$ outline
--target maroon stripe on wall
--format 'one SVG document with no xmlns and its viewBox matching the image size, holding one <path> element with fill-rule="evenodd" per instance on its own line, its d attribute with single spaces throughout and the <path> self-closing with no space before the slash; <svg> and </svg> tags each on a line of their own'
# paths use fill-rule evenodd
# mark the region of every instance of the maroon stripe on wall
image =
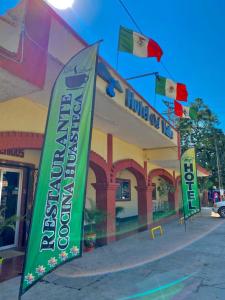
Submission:
<svg viewBox="0 0 225 300">
<path fill-rule="evenodd" d="M 0 150 L 15 148 L 20 149 L 35 149 L 39 150 L 42 148 L 44 135 L 39 133 L 21 132 L 0 132 Z"/>
<path fill-rule="evenodd" d="M 5 69 L 16 76 L 33 84 L 40 88 L 43 88 L 45 82 L 45 78 L 47 62 L 48 46 L 50 27 L 51 19 L 50 15 L 48 11 L 40 0 L 32 0 L 28 1 L 26 13 L 25 18 L 25 33 L 21 36 L 19 48 L 18 53 L 15 55 L 0 47 L 0 63 L 0 67 Z M 4 58 L 1 54 L 1 52 L 4 56 Z"/>
</svg>

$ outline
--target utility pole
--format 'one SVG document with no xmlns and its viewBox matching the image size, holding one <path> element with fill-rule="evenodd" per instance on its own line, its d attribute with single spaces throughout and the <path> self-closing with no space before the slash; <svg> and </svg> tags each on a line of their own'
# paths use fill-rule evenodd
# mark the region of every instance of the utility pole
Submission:
<svg viewBox="0 0 225 300">
<path fill-rule="evenodd" d="M 217 169 L 218 177 L 219 187 L 220 191 L 222 190 L 222 186 L 221 173 L 221 168 L 220 161 L 218 153 L 218 148 L 216 138 L 214 138 L 215 147 L 216 153 Z"/>
</svg>

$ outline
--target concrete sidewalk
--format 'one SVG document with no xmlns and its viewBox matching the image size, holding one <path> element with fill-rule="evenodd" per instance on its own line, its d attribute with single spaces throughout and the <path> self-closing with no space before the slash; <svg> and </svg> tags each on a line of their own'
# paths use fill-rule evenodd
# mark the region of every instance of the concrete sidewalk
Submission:
<svg viewBox="0 0 225 300">
<path fill-rule="evenodd" d="M 83 257 L 73 261 L 64 265 L 45 277 L 43 281 L 37 284 L 23 296 L 23 300 L 30 299 L 39 299 L 41 295 L 47 297 L 43 299 L 61 299 L 58 296 L 54 298 L 54 293 L 63 293 L 63 287 L 74 286 L 78 288 L 88 284 L 94 277 L 97 281 L 99 276 L 125 270 L 131 270 L 136 267 L 140 266 L 159 259 L 180 250 L 208 234 L 225 222 L 223 219 L 210 217 L 211 209 L 203 209 L 201 214 L 194 217 L 192 221 L 187 221 L 186 232 L 184 225 L 178 224 L 178 219 L 171 221 L 163 226 L 164 232 L 164 236 L 157 236 L 153 241 L 150 237 L 149 231 L 141 232 L 103 247 L 97 248 L 93 253 L 84 253 Z M 0 284 L 0 300 L 10 300 L 17 299 L 20 277 L 15 278 Z M 58 288 L 54 291 L 49 289 L 49 284 L 53 286 L 57 284 Z"/>
<path fill-rule="evenodd" d="M 83 277 L 101 275 L 124 270 L 134 268 L 161 258 L 183 248 L 209 233 L 222 223 L 223 220 L 215 216 L 211 218 L 211 209 L 203 209 L 201 214 L 192 218 L 192 220 L 187 220 L 185 233 L 185 225 L 178 224 L 178 218 L 166 224 L 162 225 L 165 234 L 162 236 L 157 235 L 154 241 L 150 236 L 150 232 L 146 231 L 138 233 L 126 238 L 97 249 L 92 253 L 84 253 L 83 258 L 76 260 L 57 269 L 52 275 L 46 276 L 46 280 L 50 281 L 62 276 L 73 277 Z"/>
</svg>

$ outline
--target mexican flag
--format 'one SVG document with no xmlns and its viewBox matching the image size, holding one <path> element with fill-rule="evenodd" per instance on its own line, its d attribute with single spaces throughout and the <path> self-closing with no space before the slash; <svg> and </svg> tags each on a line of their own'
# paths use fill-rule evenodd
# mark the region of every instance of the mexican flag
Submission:
<svg viewBox="0 0 225 300">
<path fill-rule="evenodd" d="M 139 57 L 156 57 L 158 62 L 160 61 L 161 57 L 163 54 L 163 52 L 159 45 L 153 40 L 141 34 L 121 26 L 120 28 L 119 37 L 119 48 L 118 46 L 119 51 L 131 53 Z"/>
<path fill-rule="evenodd" d="M 156 85 L 155 90 L 157 94 L 160 94 L 176 100 L 183 101 L 187 101 L 188 93 L 186 87 L 186 85 L 181 83 L 177 83 L 171 80 L 161 76 L 156 76 Z"/>
<path fill-rule="evenodd" d="M 197 112 L 193 107 L 189 107 L 181 105 L 179 102 L 175 101 L 174 102 L 174 109 L 175 115 L 181 118 L 187 118 L 195 120 L 197 119 Z"/>
</svg>

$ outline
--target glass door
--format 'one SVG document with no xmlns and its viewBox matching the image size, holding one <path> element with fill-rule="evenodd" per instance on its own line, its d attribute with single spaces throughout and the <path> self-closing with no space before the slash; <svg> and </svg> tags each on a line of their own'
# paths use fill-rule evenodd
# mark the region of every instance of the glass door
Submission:
<svg viewBox="0 0 225 300">
<path fill-rule="evenodd" d="M 15 217 L 20 215 L 21 189 L 22 175 L 22 170 L 6 168 L 0 168 L 0 250 L 1 250 L 16 246 L 18 242 L 19 222 Z"/>
</svg>

